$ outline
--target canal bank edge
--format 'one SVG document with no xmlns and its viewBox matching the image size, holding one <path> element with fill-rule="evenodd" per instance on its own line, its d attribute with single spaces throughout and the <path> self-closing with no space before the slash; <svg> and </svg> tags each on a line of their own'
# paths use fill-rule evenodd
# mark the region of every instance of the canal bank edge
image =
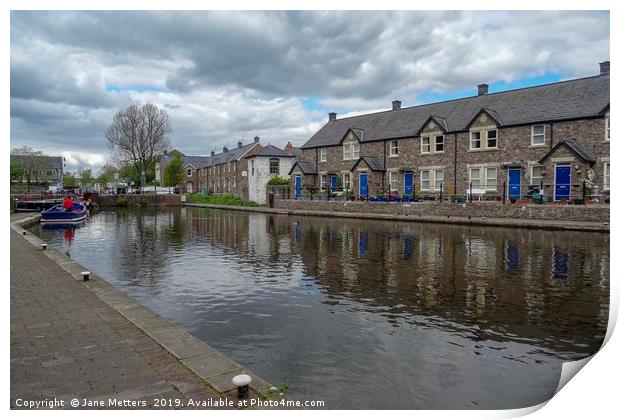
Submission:
<svg viewBox="0 0 620 420">
<path fill-rule="evenodd" d="M 253 212 L 286 215 L 321 217 L 331 217 L 395 221 L 449 224 L 519 228 L 597 232 L 610 233 L 610 222 L 602 221 L 598 222 L 590 221 L 570 220 L 560 217 L 551 220 L 545 219 L 531 219 L 503 218 L 479 216 L 427 215 L 418 214 L 414 215 L 387 213 L 365 212 L 351 206 L 347 206 L 343 203 L 311 203 L 316 209 L 324 206 L 325 210 L 310 209 L 282 208 L 231 206 L 225 205 L 183 202 L 182 205 L 186 207 L 198 207 Z"/>
<path fill-rule="evenodd" d="M 279 392 L 275 393 L 271 391 L 272 385 L 207 344 L 133 299 L 105 280 L 91 272 L 89 282 L 83 282 L 81 272 L 89 270 L 59 251 L 51 249 L 43 250 L 41 245 L 43 241 L 37 236 L 29 232 L 24 237 L 34 248 L 39 250 L 51 260 L 75 279 L 80 281 L 87 289 L 137 327 L 171 354 L 182 364 L 221 395 L 236 389 L 232 384 L 232 378 L 241 373 L 248 373 L 252 378 L 251 387 L 257 394 L 266 399 L 281 399 Z M 38 222 L 41 216 L 35 215 L 11 222 L 11 228 L 21 234 L 28 227 Z"/>
</svg>

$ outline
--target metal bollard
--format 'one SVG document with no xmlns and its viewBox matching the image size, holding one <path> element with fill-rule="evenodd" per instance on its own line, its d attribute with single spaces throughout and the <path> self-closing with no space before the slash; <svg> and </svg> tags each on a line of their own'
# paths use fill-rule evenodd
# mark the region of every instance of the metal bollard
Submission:
<svg viewBox="0 0 620 420">
<path fill-rule="evenodd" d="M 249 375 L 245 374 L 240 374 L 232 378 L 232 382 L 235 387 L 237 387 L 237 393 L 238 399 L 246 399 L 249 394 L 249 386 L 252 381 L 252 379 Z"/>
<path fill-rule="evenodd" d="M 80 273 L 82 276 L 83 277 L 83 281 L 89 281 L 90 272 L 89 271 L 85 271 Z"/>
</svg>

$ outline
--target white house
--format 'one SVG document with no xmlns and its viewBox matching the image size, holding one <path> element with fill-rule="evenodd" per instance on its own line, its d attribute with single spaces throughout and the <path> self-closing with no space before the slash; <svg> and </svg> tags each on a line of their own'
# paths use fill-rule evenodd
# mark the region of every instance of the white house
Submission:
<svg viewBox="0 0 620 420">
<path fill-rule="evenodd" d="M 249 199 L 260 204 L 266 204 L 266 186 L 268 182 L 273 176 L 278 175 L 286 179 L 289 179 L 289 173 L 297 157 L 287 153 L 283 150 L 271 145 L 267 145 L 257 152 L 247 157 L 248 163 L 248 175 Z"/>
</svg>

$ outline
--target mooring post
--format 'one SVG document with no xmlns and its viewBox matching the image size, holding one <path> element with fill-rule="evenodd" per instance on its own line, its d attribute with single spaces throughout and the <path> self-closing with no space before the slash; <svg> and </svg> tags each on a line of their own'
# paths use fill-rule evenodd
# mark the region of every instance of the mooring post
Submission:
<svg viewBox="0 0 620 420">
<path fill-rule="evenodd" d="M 232 380 L 233 385 L 237 388 L 237 393 L 238 399 L 246 399 L 249 394 L 249 386 L 252 381 L 252 379 L 249 375 L 245 374 L 241 374 L 233 377 Z"/>
</svg>

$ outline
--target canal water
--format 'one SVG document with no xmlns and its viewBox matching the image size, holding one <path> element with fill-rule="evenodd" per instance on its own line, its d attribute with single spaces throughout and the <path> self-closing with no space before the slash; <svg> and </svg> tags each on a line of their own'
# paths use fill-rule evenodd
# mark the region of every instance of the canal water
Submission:
<svg viewBox="0 0 620 420">
<path fill-rule="evenodd" d="M 36 234 L 161 315 L 178 324 L 273 384 L 288 386 L 291 399 L 324 400 L 327 408 L 378 409 L 518 408 L 537 404 L 551 397 L 558 383 L 562 362 L 583 358 L 599 350 L 606 332 L 609 297 L 609 234 L 564 232 L 286 216 L 209 209 L 181 207 L 100 213 L 75 230 L 32 228 Z"/>
</svg>

